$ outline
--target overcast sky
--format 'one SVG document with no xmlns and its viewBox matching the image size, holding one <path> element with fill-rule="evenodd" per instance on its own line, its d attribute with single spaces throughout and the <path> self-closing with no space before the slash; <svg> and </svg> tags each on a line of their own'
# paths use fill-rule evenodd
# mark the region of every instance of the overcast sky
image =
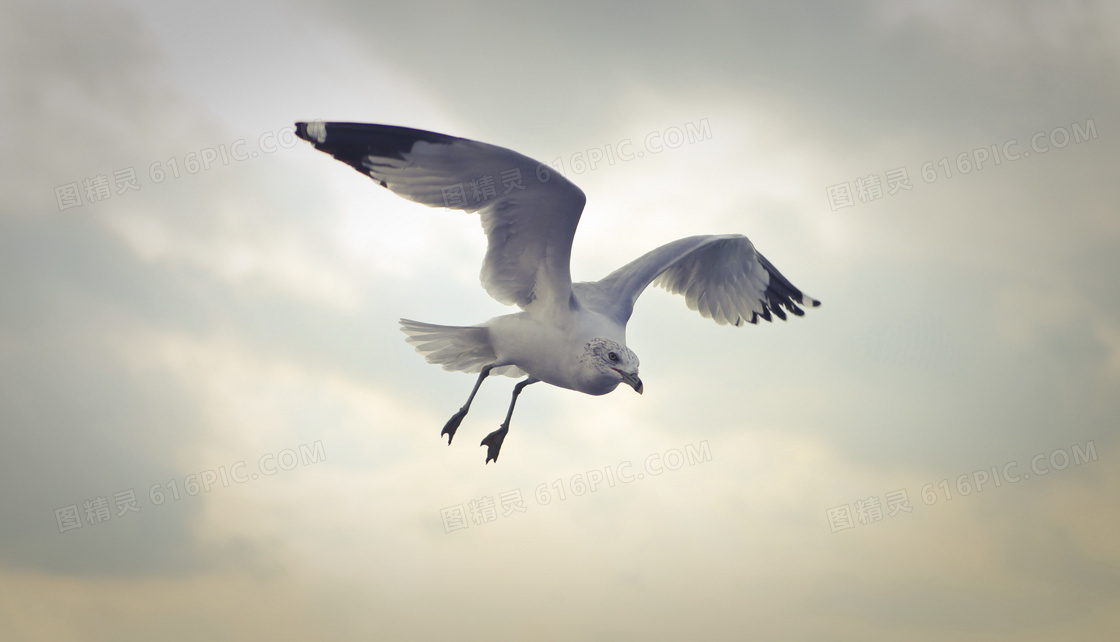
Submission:
<svg viewBox="0 0 1120 642">
<path fill-rule="evenodd" d="M 402 2 L 1 3 L 0 15 L 0 638 L 7 640 L 437 639 L 1107 640 L 1120 628 L 1120 394 L 1120 10 L 1109 2 L 604 3 Z M 573 278 L 592 281 L 662 243 L 698 233 L 741 233 L 821 306 L 800 319 L 735 329 L 701 318 L 678 297 L 652 287 L 639 301 L 627 332 L 647 390 L 592 397 L 543 385 L 526 389 L 496 465 L 475 445 L 501 421 L 514 380 L 488 380 L 450 448 L 438 435 L 475 380 L 428 364 L 403 341 L 397 318 L 466 326 L 512 310 L 488 298 L 477 280 L 486 242 L 474 214 L 428 209 L 400 199 L 291 135 L 294 120 L 385 122 L 501 144 L 551 165 L 576 182 L 589 196 L 573 251 Z"/>
</svg>

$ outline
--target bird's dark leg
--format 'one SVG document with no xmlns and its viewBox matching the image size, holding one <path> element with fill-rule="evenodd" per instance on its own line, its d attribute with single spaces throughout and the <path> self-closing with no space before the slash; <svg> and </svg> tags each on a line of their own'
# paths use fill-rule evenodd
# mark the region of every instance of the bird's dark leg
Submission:
<svg viewBox="0 0 1120 642">
<path fill-rule="evenodd" d="M 465 417 L 476 394 L 484 379 L 489 375 L 494 365 L 488 365 L 483 367 L 466 403 L 451 417 L 445 425 L 441 433 L 441 438 L 444 434 L 448 436 L 448 444 L 450 445 L 454 435 L 464 417 Z"/>
<path fill-rule="evenodd" d="M 491 433 L 484 438 L 480 445 L 488 447 L 487 464 L 492 460 L 496 462 L 501 447 L 505 437 L 508 432 L 510 420 L 512 415 L 517 398 L 523 388 L 540 380 L 530 377 L 514 386 L 511 402 L 504 421 L 501 425 L 499 429 Z"/>
</svg>

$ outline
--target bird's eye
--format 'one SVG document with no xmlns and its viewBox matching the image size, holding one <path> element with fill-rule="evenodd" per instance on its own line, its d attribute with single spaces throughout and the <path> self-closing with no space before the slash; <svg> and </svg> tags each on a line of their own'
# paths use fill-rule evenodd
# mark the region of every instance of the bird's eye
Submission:
<svg viewBox="0 0 1120 642">
<path fill-rule="evenodd" d="M 616 362 L 618 361 L 618 355 L 614 352 L 613 351 L 608 353 L 608 356 L 609 360 Z"/>
</svg>

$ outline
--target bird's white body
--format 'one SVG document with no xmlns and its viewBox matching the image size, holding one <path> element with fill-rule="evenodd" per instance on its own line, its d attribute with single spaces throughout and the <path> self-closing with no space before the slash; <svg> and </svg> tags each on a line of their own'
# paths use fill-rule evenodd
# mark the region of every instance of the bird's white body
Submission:
<svg viewBox="0 0 1120 642">
<path fill-rule="evenodd" d="M 601 395 L 613 391 L 622 379 L 605 381 L 595 376 L 580 364 L 584 356 L 583 347 L 594 339 L 604 338 L 625 346 L 625 328 L 601 314 L 584 308 L 564 315 L 557 319 L 541 319 L 525 311 L 493 318 L 484 325 L 490 330 L 490 339 L 497 365 L 514 365 L 533 378 L 556 386 L 594 395 Z"/>
<path fill-rule="evenodd" d="M 445 326 L 400 319 L 409 342 L 430 361 L 448 370 L 481 373 L 467 402 L 443 430 L 451 438 L 484 379 L 492 373 L 528 377 L 517 385 L 505 422 L 482 442 L 490 448 L 487 461 L 496 460 L 518 394 L 524 386 L 540 381 L 592 395 L 608 394 L 623 382 L 642 393 L 637 357 L 626 345 L 625 330 L 636 299 L 652 282 L 684 297 L 689 307 L 721 324 L 740 325 L 803 312 L 797 305 L 820 305 L 788 282 L 744 236 L 736 234 L 691 236 L 664 244 L 595 282 L 571 283 L 569 264 L 572 242 L 586 199 L 581 189 L 546 166 L 509 149 L 426 131 L 381 125 L 313 122 L 297 124 L 297 135 L 401 196 L 422 204 L 479 213 L 488 248 L 481 272 L 482 285 L 496 300 L 522 309 L 475 326 Z"/>
</svg>

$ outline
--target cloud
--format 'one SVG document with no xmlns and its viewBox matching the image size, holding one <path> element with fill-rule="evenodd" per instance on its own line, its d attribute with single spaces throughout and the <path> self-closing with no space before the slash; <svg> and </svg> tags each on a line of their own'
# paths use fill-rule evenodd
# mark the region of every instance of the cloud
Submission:
<svg viewBox="0 0 1120 642">
<path fill-rule="evenodd" d="M 0 638 L 267 637 L 532 637 L 547 629 L 557 637 L 860 638 L 1093 639 L 1115 629 L 1119 565 L 1108 534 L 1116 529 L 1115 394 L 1119 355 L 1112 76 L 1116 54 L 1105 5 L 866 3 L 853 8 L 760 4 L 651 5 L 638 12 L 597 5 L 344 3 L 320 5 L 34 5 L 6 7 L 2 38 L 5 171 L 0 173 L 0 363 L 0 590 L 11 605 Z M 487 298 L 477 282 L 484 240 L 472 215 L 418 209 L 284 134 L 293 119 L 365 120 L 418 126 L 506 145 L 559 167 L 590 195 L 572 259 L 577 278 L 595 279 L 660 243 L 688 234 L 743 231 L 794 282 L 825 302 L 805 318 L 737 330 L 708 323 L 662 290 L 641 298 L 627 340 L 640 356 L 648 394 L 593 397 L 535 385 L 522 397 L 499 465 L 483 466 L 479 441 L 503 416 L 513 381 L 488 380 L 451 447 L 438 430 L 468 394 L 472 378 L 430 367 L 401 340 L 396 317 L 469 324 L 509 311 Z M 1015 139 L 1017 150 L 1093 119 L 1096 137 L 962 172 L 959 160 Z M 912 189 L 832 209 L 825 188 L 906 167 Z M 914 511 L 860 523 L 856 503 L 905 488 Z M 141 510 L 90 523 L 83 503 L 132 489 Z M 713 457 L 654 475 L 645 462 L 704 443 Z M 574 162 L 626 142 L 647 155 L 579 171 Z M 520 490 L 526 511 L 483 520 L 478 502 Z M 958 484 L 1012 463 L 1023 478 L 963 494 Z M 644 477 L 577 493 L 578 484 L 627 463 Z M 675 128 L 711 136 L 653 153 L 647 137 Z M 1091 444 L 1099 458 L 1060 468 L 1054 454 Z M 856 511 L 852 528 L 831 532 L 826 510 L 846 505 Z M 84 525 L 61 533 L 55 510 L 74 505 Z M 463 508 L 469 527 L 446 533 L 441 510 Z M 56 187 L 74 183 L 81 205 L 61 210 Z M 116 191 L 115 173 L 130 167 L 139 189 Z M 109 180 L 109 197 L 85 190 L 97 175 Z M 283 625 L 255 615 L 283 611 Z"/>
</svg>

